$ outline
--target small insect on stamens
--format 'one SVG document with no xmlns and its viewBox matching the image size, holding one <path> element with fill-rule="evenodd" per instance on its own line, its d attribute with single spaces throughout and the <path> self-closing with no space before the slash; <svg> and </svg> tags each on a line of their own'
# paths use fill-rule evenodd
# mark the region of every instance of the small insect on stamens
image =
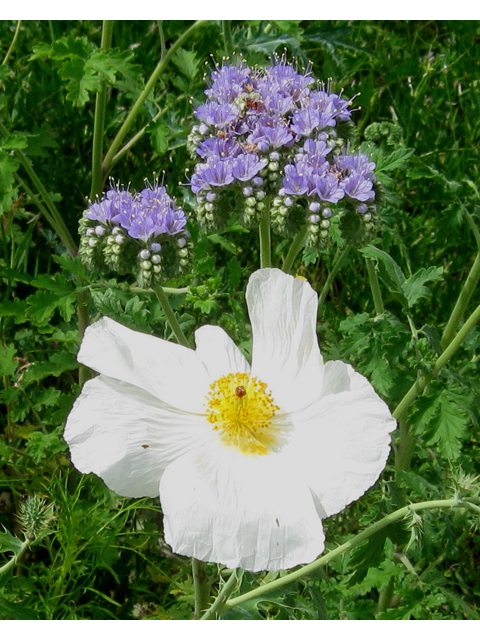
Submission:
<svg viewBox="0 0 480 640">
<path fill-rule="evenodd" d="M 245 396 L 246 395 L 246 391 L 244 386 L 238 386 L 235 391 L 236 396 L 240 398 Z"/>
</svg>

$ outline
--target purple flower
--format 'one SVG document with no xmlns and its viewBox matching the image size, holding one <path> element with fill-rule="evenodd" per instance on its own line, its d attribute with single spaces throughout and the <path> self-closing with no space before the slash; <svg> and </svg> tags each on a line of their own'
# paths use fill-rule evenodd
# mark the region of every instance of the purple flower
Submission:
<svg viewBox="0 0 480 640">
<path fill-rule="evenodd" d="M 243 182 L 250 180 L 254 177 L 267 165 L 268 161 L 265 159 L 260 159 L 257 154 L 251 153 L 253 154 L 241 154 L 233 161 L 232 172 L 233 177 Z"/>
<path fill-rule="evenodd" d="M 88 210 L 85 215 L 88 219 L 97 221 L 104 224 L 111 222 L 112 218 L 115 214 L 112 210 L 112 200 L 104 200 L 103 201 L 90 204 Z"/>
<path fill-rule="evenodd" d="M 350 198 L 363 202 L 374 200 L 375 194 L 372 181 L 365 178 L 360 174 L 355 172 L 349 176 L 342 180 L 341 184 L 345 192 Z"/>
<path fill-rule="evenodd" d="M 323 176 L 316 177 L 315 182 L 315 188 L 312 192 L 318 196 L 320 200 L 335 204 L 344 197 L 344 189 L 340 186 L 337 178 L 332 173 L 328 173 Z"/>
<path fill-rule="evenodd" d="M 234 181 L 234 177 L 232 171 L 233 160 L 230 158 L 223 160 L 214 157 L 209 159 L 203 174 L 207 182 L 212 186 L 224 186 L 230 184 Z"/>
<path fill-rule="evenodd" d="M 307 177 L 297 165 L 286 165 L 284 171 L 283 185 L 286 194 L 293 195 L 302 195 L 307 193 L 308 189 L 308 181 Z"/>
<path fill-rule="evenodd" d="M 334 159 L 338 169 L 348 175 L 351 173 L 358 173 L 368 179 L 372 177 L 376 164 L 369 159 L 366 155 L 361 153 L 356 155 L 341 155 Z"/>
<path fill-rule="evenodd" d="M 221 103 L 226 103 L 232 101 L 245 91 L 245 85 L 252 81 L 250 78 L 250 69 L 247 67 L 240 67 L 226 65 L 212 72 L 211 77 L 213 81 L 211 87 L 204 92 L 211 99 L 216 100 Z"/>
<path fill-rule="evenodd" d="M 308 107 L 310 108 L 300 109 L 293 114 L 291 128 L 296 134 L 307 136 L 311 134 L 313 130 L 319 126 L 320 122 L 320 114 L 314 108 Z"/>
<path fill-rule="evenodd" d="M 214 102 L 211 102 L 201 105 L 196 109 L 195 114 L 197 118 L 209 125 L 213 125 L 219 127 L 224 127 L 235 122 L 240 112 L 238 108 L 233 104 L 221 104 Z"/>
</svg>

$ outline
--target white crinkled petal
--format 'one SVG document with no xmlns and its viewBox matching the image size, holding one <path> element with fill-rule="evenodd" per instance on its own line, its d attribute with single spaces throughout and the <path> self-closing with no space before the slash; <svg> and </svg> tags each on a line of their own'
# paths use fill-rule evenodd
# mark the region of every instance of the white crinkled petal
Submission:
<svg viewBox="0 0 480 640">
<path fill-rule="evenodd" d="M 170 465 L 162 477 L 160 485 L 160 498 L 164 515 L 165 539 L 176 553 L 197 558 L 203 561 L 220 563 L 230 568 L 241 567 L 250 571 L 281 570 L 313 561 L 324 549 L 324 536 L 321 521 L 316 510 L 313 497 L 308 487 L 299 481 L 292 466 L 286 468 L 281 461 L 282 457 L 273 455 L 254 457 L 230 452 L 226 448 L 218 453 L 214 444 L 208 450 L 183 456 Z"/>
<path fill-rule="evenodd" d="M 106 317 L 105 317 L 87 328 L 78 356 L 80 362 L 100 373 L 143 389 L 170 405 L 182 410 L 195 413 L 200 411 L 211 381 L 202 363 L 194 350 L 153 336 L 134 331 Z"/>
<path fill-rule="evenodd" d="M 100 376 L 85 383 L 82 393 L 76 401 L 67 421 L 64 437 L 70 448 L 72 461 L 76 468 L 84 473 L 92 472 L 101 477 L 112 491 L 127 497 L 157 496 L 160 478 L 166 467 L 181 455 L 204 445 L 212 435 L 202 416 L 181 412 L 163 403 L 153 396 L 136 387 L 105 376 Z"/>
<path fill-rule="evenodd" d="M 206 325 L 195 331 L 196 352 L 206 369 L 211 380 L 214 381 L 230 373 L 246 373 L 250 371 L 250 366 L 241 352 L 235 344 L 222 328 L 210 325 Z"/>
<path fill-rule="evenodd" d="M 305 479 L 321 506 L 318 510 L 321 516 L 333 515 L 361 496 L 375 483 L 386 464 L 390 451 L 391 438 L 390 434 L 396 427 L 396 422 L 385 403 L 377 394 L 366 378 L 355 372 L 351 366 L 340 361 L 326 362 L 324 394 L 322 398 L 309 407 L 292 416 L 295 425 L 289 445 L 292 454 L 302 460 L 302 468 Z"/>
<path fill-rule="evenodd" d="M 319 349 L 316 331 L 316 322 L 318 302 L 317 294 L 305 280 L 290 276 L 277 269 L 262 269 L 251 275 L 247 288 L 246 296 L 252 327 L 253 338 L 252 353 L 252 374 L 266 383 L 276 402 L 283 410 L 290 412 L 307 406 L 320 396 L 323 382 L 323 360 Z"/>
</svg>

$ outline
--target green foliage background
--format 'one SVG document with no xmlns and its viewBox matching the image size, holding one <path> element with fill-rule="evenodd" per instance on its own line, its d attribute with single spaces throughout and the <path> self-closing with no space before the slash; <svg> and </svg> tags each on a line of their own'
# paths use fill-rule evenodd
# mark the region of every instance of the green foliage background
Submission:
<svg viewBox="0 0 480 640">
<path fill-rule="evenodd" d="M 388 195 L 382 214 L 383 226 L 375 246 L 349 251 L 319 311 L 319 341 L 325 357 L 351 361 L 394 410 L 419 374 L 428 376 L 442 348 L 440 336 L 479 249 L 480 21 L 211 21 L 195 26 L 193 21 L 120 21 L 113 24 L 112 48 L 101 49 L 102 25 L 99 21 L 1 21 L 0 26 L 0 404 L 0 525 L 0 557 L 7 561 L 22 536 L 16 513 L 26 496 L 38 495 L 55 506 L 47 534 L 30 547 L 13 570 L 0 575 L 0 619 L 172 619 L 192 617 L 193 590 L 189 561 L 173 557 L 161 538 L 161 513 L 157 500 L 127 501 L 109 492 L 97 477 L 83 477 L 71 467 L 62 434 L 65 419 L 80 389 L 75 355 L 79 345 L 78 305 L 88 305 L 90 322 L 105 314 L 138 330 L 174 339 L 155 298 L 128 282 L 98 281 L 87 273 L 50 224 L 52 203 L 76 243 L 78 221 L 89 196 L 93 198 L 110 179 L 139 189 L 156 174 L 168 185 L 169 193 L 191 210 L 194 203 L 187 185 L 191 165 L 185 141 L 193 122 L 192 106 L 202 101 L 206 74 L 224 56 L 243 56 L 249 65 L 267 63 L 272 55 L 286 53 L 349 97 L 355 96 L 358 141 L 368 148 L 372 137 L 379 143 L 378 168 Z M 394 524 L 307 579 L 231 610 L 225 617 L 247 619 L 479 619 L 480 535 L 466 511 L 427 512 L 420 519 Z M 479 423 L 478 329 L 473 329 L 451 361 L 429 384 L 404 417 L 413 435 L 409 464 L 401 464 L 397 447 L 380 482 L 360 501 L 324 523 L 330 549 L 382 516 L 408 502 L 439 499 L 464 491 L 478 492 L 475 476 L 480 472 Z M 190 291 L 170 299 L 187 334 L 205 322 L 221 324 L 248 353 L 250 335 L 243 296 L 248 275 L 258 267 L 258 237 L 239 228 L 207 236 L 191 225 L 195 248 L 192 274 L 168 285 Z M 96 95 L 107 86 L 103 151 L 107 152 L 161 59 L 166 64 L 103 175 L 106 183 L 94 185 L 92 154 Z M 321 293 L 334 266 L 335 250 L 325 250 L 319 258 L 306 256 L 295 267 Z M 374 264 L 383 295 L 382 313 L 372 301 L 366 258 Z M 373 122 L 398 124 L 402 139 L 390 140 Z M 287 248 L 285 239 L 273 238 L 273 260 L 279 266 Z M 276 576 L 245 575 L 242 591 Z M 480 303 L 478 286 L 469 301 L 468 313 Z"/>
</svg>

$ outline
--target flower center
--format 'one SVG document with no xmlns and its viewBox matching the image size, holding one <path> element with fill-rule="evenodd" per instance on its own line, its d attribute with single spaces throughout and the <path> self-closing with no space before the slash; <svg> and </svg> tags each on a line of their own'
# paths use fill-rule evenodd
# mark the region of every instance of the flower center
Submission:
<svg viewBox="0 0 480 640">
<path fill-rule="evenodd" d="M 210 391 L 207 397 L 207 420 L 213 425 L 213 429 L 219 432 L 220 437 L 225 444 L 236 447 L 244 454 L 263 455 L 269 454 L 278 442 L 278 436 L 272 424 L 272 419 L 279 407 L 275 405 L 271 394 L 265 390 L 267 385 L 255 377 L 251 377 L 245 373 L 235 373 L 220 378 L 210 385 Z"/>
</svg>

